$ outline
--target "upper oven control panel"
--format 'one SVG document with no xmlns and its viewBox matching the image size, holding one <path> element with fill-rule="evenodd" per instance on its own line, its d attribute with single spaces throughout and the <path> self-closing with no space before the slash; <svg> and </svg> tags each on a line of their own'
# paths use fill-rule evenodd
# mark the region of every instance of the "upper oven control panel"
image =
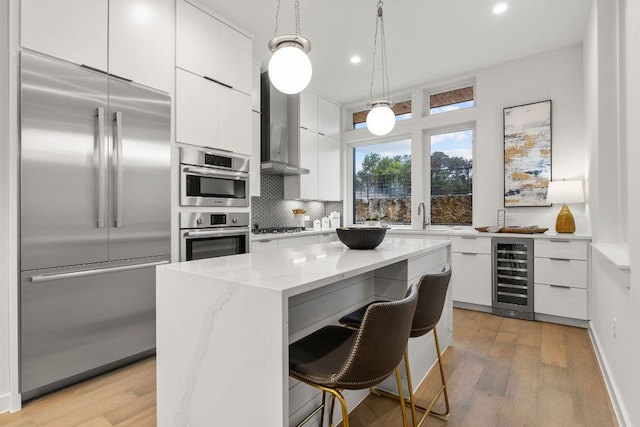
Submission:
<svg viewBox="0 0 640 427">
<path fill-rule="evenodd" d="M 249 213 L 247 212 L 226 213 L 214 212 L 182 212 L 180 215 L 180 228 L 183 229 L 202 228 L 223 227 L 249 227 Z"/>
<path fill-rule="evenodd" d="M 213 150 L 203 150 L 192 148 L 180 147 L 180 163 L 182 164 L 200 167 L 208 167 L 222 169 L 239 172 L 249 172 L 249 160 L 241 157 L 234 156 L 229 153 L 217 152 Z"/>
</svg>

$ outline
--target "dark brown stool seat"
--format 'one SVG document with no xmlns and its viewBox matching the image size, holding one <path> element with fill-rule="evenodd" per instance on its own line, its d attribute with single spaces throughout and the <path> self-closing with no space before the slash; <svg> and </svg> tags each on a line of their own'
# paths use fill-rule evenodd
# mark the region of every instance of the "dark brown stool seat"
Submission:
<svg viewBox="0 0 640 427">
<path fill-rule="evenodd" d="M 325 392 L 331 393 L 332 397 L 329 419 L 332 426 L 333 409 L 336 396 L 340 402 L 344 427 L 349 427 L 347 405 L 341 393 L 346 389 L 365 389 L 375 386 L 395 372 L 398 377 L 399 395 L 402 395 L 398 366 L 402 359 L 407 345 L 418 297 L 417 286 L 410 286 L 406 298 L 396 301 L 371 304 L 364 312 L 360 326 L 356 330 L 337 326 L 326 326 L 289 345 L 290 376 L 317 388 L 323 391 L 323 406 L 325 401 Z M 400 405 L 403 417 L 404 425 L 408 426 L 405 405 Z"/>
<path fill-rule="evenodd" d="M 411 407 L 414 427 L 421 425 L 429 414 L 444 417 L 450 413 L 450 408 L 445 376 L 441 359 L 441 353 L 436 326 L 441 317 L 451 276 L 451 267 L 447 264 L 441 273 L 423 275 L 419 281 L 418 302 L 412 323 L 410 337 L 414 338 L 422 336 L 433 330 L 442 383 L 438 392 L 426 408 L 415 404 L 408 355 L 406 349 L 404 356 L 409 392 L 409 402 L 407 402 Z M 366 305 L 342 317 L 338 322 L 350 328 L 358 328 L 368 307 L 373 304 L 379 304 L 380 300 Z M 438 399 L 444 393 L 445 407 L 445 412 L 440 413 L 432 410 Z M 373 389 L 375 393 L 404 401 L 403 397 L 380 390 Z M 417 421 L 416 408 L 425 412 Z"/>
</svg>

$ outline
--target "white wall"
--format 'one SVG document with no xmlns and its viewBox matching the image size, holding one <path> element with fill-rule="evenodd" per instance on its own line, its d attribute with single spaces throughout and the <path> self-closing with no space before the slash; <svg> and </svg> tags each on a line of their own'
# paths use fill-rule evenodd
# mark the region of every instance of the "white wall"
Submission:
<svg viewBox="0 0 640 427">
<path fill-rule="evenodd" d="M 413 119 L 398 123 L 386 141 L 409 135 L 420 145 L 425 131 L 461 123 L 476 123 L 476 138 L 474 156 L 474 201 L 473 226 L 495 225 L 497 210 L 503 208 L 504 171 L 503 166 L 503 108 L 550 99 L 552 100 L 552 179 L 572 178 L 583 179 L 585 175 L 586 149 L 584 142 L 584 127 L 582 45 L 574 45 L 518 60 L 501 64 L 450 78 L 445 81 L 429 82 L 414 88 L 408 89 L 404 93 L 411 91 Z M 446 86 L 455 81 L 476 80 L 476 108 L 423 117 L 424 89 Z M 536 225 L 553 230 L 559 206 L 528 208 L 509 208 L 506 215 L 514 217 L 506 222 L 510 225 Z M 373 140 L 367 129 L 343 132 L 343 142 L 347 144 Z M 574 214 L 578 233 L 590 231 L 583 205 L 572 205 L 571 209 Z M 412 154 L 412 163 L 420 163 L 423 156 L 421 147 L 414 147 Z M 366 100 L 361 105 L 347 106 L 344 110 L 362 108 Z M 418 200 L 414 200 L 413 211 L 417 211 Z M 421 176 L 414 176 L 414 180 L 421 180 Z"/>
<path fill-rule="evenodd" d="M 9 322 L 10 305 L 9 288 L 10 279 L 9 274 L 9 205 L 10 166 L 9 121 L 9 60 L 9 3 L 2 1 L 0 5 L 0 58 L 3 58 L 0 62 L 0 412 L 6 411 L 9 407 L 10 379 L 9 360 L 10 355 Z"/>
<path fill-rule="evenodd" d="M 591 145 L 589 168 L 593 217 L 593 240 L 600 243 L 628 243 L 631 272 L 618 269 L 606 258 L 594 251 L 592 263 L 592 294 L 591 329 L 612 390 L 615 394 L 622 423 L 627 426 L 640 425 L 640 371 L 637 364 L 640 359 L 640 341 L 637 336 L 640 323 L 640 277 L 638 269 L 640 265 L 640 227 L 633 218 L 640 210 L 640 192 L 633 186 L 640 182 L 640 124 L 637 120 L 640 115 L 640 59 L 637 54 L 640 49 L 640 29 L 636 24 L 640 19 L 640 3 L 626 0 L 626 35 L 622 37 L 622 46 L 626 45 L 626 67 L 623 74 L 627 79 L 622 85 L 628 95 L 622 109 L 622 120 L 610 117 L 611 106 L 617 102 L 610 97 L 615 93 L 618 65 L 625 66 L 624 62 L 619 64 L 610 52 L 615 52 L 618 29 L 616 23 L 616 4 L 624 5 L 625 1 L 595 0 L 585 43 L 585 68 L 590 75 L 585 84 L 587 116 L 594 123 L 587 128 L 587 139 Z M 627 186 L 617 187 L 619 169 L 626 171 Z M 616 203 L 626 198 L 627 214 L 616 213 Z M 612 159 L 611 151 L 617 149 L 627 155 Z M 617 129 L 617 123 L 623 123 L 624 129 Z M 614 335 L 614 318 L 617 322 Z"/>
</svg>

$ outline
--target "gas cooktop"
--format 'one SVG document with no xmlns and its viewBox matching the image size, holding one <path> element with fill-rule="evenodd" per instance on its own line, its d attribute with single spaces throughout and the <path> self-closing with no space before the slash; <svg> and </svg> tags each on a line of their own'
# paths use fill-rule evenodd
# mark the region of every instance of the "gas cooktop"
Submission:
<svg viewBox="0 0 640 427">
<path fill-rule="evenodd" d="M 255 229 L 253 231 L 254 234 L 267 234 L 290 233 L 296 233 L 305 231 L 305 227 L 269 227 L 265 228 L 261 228 Z"/>
</svg>

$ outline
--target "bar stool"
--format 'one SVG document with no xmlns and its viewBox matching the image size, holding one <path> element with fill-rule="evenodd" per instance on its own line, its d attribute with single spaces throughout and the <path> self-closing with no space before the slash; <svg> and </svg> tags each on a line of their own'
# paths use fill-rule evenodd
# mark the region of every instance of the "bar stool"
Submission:
<svg viewBox="0 0 640 427">
<path fill-rule="evenodd" d="M 418 300 L 418 290 L 414 284 L 409 290 L 405 298 L 397 301 L 376 303 L 372 304 L 364 311 L 359 327 L 354 329 L 337 326 L 326 326 L 289 345 L 290 376 L 323 391 L 323 406 L 326 392 L 332 395 L 329 418 L 330 426 L 333 426 L 333 410 L 336 396 L 340 402 L 344 427 L 349 427 L 347 404 L 341 392 L 346 389 L 353 390 L 370 388 L 380 383 L 395 371 L 398 378 L 399 395 L 403 396 L 398 367 L 407 345 Z M 404 426 L 408 425 L 405 405 L 401 404 Z"/>
<path fill-rule="evenodd" d="M 404 357 L 409 393 L 409 402 L 404 402 L 410 404 L 414 426 L 420 426 L 429 414 L 445 418 L 450 412 L 450 407 L 444 372 L 442 363 L 440 346 L 436 326 L 441 317 L 451 274 L 451 268 L 447 263 L 441 273 L 426 274 L 421 277 L 419 284 L 419 292 L 418 303 L 413 320 L 410 337 L 414 338 L 422 336 L 433 330 L 442 385 L 437 393 L 426 408 L 415 404 L 408 356 L 408 352 L 405 348 Z M 362 321 L 368 306 L 365 306 L 342 317 L 338 322 L 350 328 L 358 328 Z M 444 393 L 446 411 L 441 413 L 432 410 L 437 400 Z M 371 390 L 376 394 L 397 399 L 404 401 L 403 397 L 377 389 Z M 424 412 L 421 418 L 416 423 L 416 407 Z M 378 304 L 378 301 L 371 304 Z"/>
</svg>

